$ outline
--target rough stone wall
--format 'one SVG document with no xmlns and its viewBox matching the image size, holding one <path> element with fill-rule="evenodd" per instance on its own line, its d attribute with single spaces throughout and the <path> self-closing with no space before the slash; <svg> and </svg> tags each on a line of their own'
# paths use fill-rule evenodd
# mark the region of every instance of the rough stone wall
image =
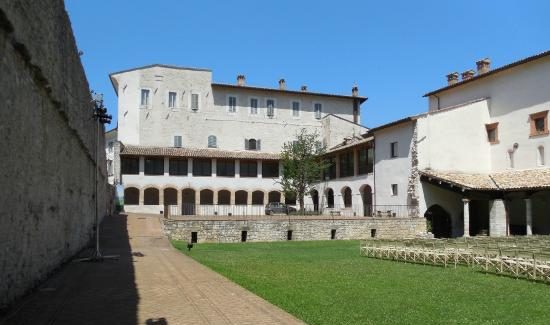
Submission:
<svg viewBox="0 0 550 325">
<path fill-rule="evenodd" d="M 376 228 L 376 237 L 385 238 L 408 238 L 426 234 L 426 224 L 424 218 L 370 218 L 362 220 L 349 220 L 344 219 L 336 220 L 294 220 L 290 221 L 270 220 L 239 221 L 229 220 L 210 221 L 202 220 L 198 221 L 164 220 L 164 232 L 170 239 L 189 241 L 191 237 L 191 232 L 197 232 L 198 242 L 241 242 L 241 231 L 247 231 L 247 241 L 255 242 L 287 240 L 287 231 L 292 229 L 292 240 L 331 240 L 331 230 L 336 229 L 335 239 L 343 240 L 356 239 L 363 239 L 371 237 L 371 230 Z"/>
<path fill-rule="evenodd" d="M 107 213 L 112 189 L 107 185 L 103 131 L 96 149 L 96 126 L 91 118 L 92 112 L 89 88 L 79 56 L 69 20 L 62 0 L 37 1 L 31 0 L 2 0 L 0 4 L 0 131 L 2 164 L 0 170 L 0 292 L 0 309 L 36 285 L 62 263 L 82 249 L 92 236 L 95 213 L 94 177 L 96 165 L 94 149 L 99 151 L 99 217 Z"/>
</svg>

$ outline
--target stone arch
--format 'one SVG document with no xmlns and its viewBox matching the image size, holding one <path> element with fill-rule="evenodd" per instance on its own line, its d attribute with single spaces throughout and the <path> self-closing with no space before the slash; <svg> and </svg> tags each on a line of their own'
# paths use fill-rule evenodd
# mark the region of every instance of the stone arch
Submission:
<svg viewBox="0 0 550 325">
<path fill-rule="evenodd" d="M 435 238 L 450 238 L 452 235 L 452 224 L 451 215 L 443 208 L 439 205 L 435 204 L 428 208 L 424 215 L 426 219 L 431 225 L 431 231 L 434 235 Z"/>
<path fill-rule="evenodd" d="M 364 216 L 372 216 L 373 214 L 372 190 L 371 186 L 365 184 L 360 187 L 360 191 L 362 200 Z"/>
<path fill-rule="evenodd" d="M 190 188 L 187 188 L 182 190 L 182 215 L 195 215 L 196 192 L 195 190 Z"/>
<path fill-rule="evenodd" d="M 218 191 L 218 202 L 216 202 L 220 205 L 230 205 L 231 203 L 231 192 L 228 190 L 224 190 L 226 189 Z"/>
<path fill-rule="evenodd" d="M 159 205 L 159 189 L 152 187 L 151 187 L 144 190 L 144 205 Z"/>
<path fill-rule="evenodd" d="M 124 204 L 127 205 L 139 205 L 140 190 L 138 188 L 134 187 L 128 187 L 124 189 Z"/>
<path fill-rule="evenodd" d="M 352 191 L 350 187 L 346 186 L 347 187 L 342 188 L 341 193 L 343 198 L 344 208 L 352 208 Z"/>
<path fill-rule="evenodd" d="M 176 205 L 178 204 L 177 199 L 177 190 L 174 188 L 172 188 L 168 187 L 163 190 L 164 202 L 165 205 Z"/>
<path fill-rule="evenodd" d="M 327 207 L 330 208 L 334 208 L 334 192 L 332 188 L 328 188 L 326 189 Z"/>
<path fill-rule="evenodd" d="M 213 205 L 214 203 L 214 198 L 213 200 L 214 195 L 214 193 L 212 190 L 208 189 L 204 189 L 200 191 L 199 200 L 201 201 L 199 201 L 201 205 Z"/>
<path fill-rule="evenodd" d="M 262 205 L 264 204 L 264 200 L 265 194 L 263 191 L 257 190 L 252 193 L 252 204 L 255 205 Z"/>
<path fill-rule="evenodd" d="M 235 205 L 247 205 L 248 203 L 248 192 L 243 190 L 239 190 L 235 192 Z M 263 201 L 263 196 L 262 199 Z"/>
<path fill-rule="evenodd" d="M 275 202 L 280 202 L 281 200 L 281 193 L 278 191 L 270 191 L 268 194 L 268 203 Z"/>
</svg>

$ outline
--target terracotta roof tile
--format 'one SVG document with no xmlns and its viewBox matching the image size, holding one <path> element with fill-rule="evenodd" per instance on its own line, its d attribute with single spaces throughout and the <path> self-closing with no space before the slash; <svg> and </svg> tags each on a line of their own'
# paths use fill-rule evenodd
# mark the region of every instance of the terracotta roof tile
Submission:
<svg viewBox="0 0 550 325">
<path fill-rule="evenodd" d="M 253 151 L 233 151 L 210 148 L 186 148 L 164 147 L 140 146 L 128 145 L 124 145 L 120 154 L 126 156 L 152 156 L 175 157 L 207 158 L 247 159 L 262 160 L 279 160 L 281 156 L 277 153 Z"/>
<path fill-rule="evenodd" d="M 450 184 L 469 189 L 476 190 L 496 190 L 507 191 L 520 190 L 543 189 L 550 188 L 550 168 L 537 168 L 539 169 L 518 170 L 499 172 L 487 174 L 479 173 L 464 173 L 452 171 L 446 171 L 424 170 L 419 173 L 426 177 L 430 177 Z"/>
</svg>

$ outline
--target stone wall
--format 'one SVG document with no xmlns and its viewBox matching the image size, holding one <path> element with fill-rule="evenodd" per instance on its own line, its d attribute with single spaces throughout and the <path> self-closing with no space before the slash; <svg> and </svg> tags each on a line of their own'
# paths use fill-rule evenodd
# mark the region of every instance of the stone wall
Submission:
<svg viewBox="0 0 550 325">
<path fill-rule="evenodd" d="M 371 231 L 375 229 L 375 236 L 381 238 L 409 238 L 426 233 L 426 223 L 424 218 L 366 218 L 364 219 L 306 220 L 293 220 L 289 221 L 273 220 L 193 220 L 185 221 L 164 219 L 164 231 L 169 238 L 177 240 L 190 241 L 192 231 L 197 233 L 198 242 L 240 242 L 242 231 L 247 231 L 247 241 L 257 242 L 266 241 L 276 241 L 287 240 L 288 231 L 292 229 L 292 240 L 331 240 L 331 231 L 336 230 L 335 239 L 345 240 L 354 239 L 363 239 L 371 237 Z"/>
<path fill-rule="evenodd" d="M 73 256 L 87 244 L 92 236 L 95 213 L 94 177 L 96 165 L 94 149 L 98 149 L 100 170 L 99 183 L 99 216 L 107 214 L 111 191 L 106 182 L 105 153 L 102 131 L 99 144 L 96 148 L 96 127 L 92 119 L 92 109 L 89 87 L 79 56 L 69 20 L 62 0 L 37 1 L 33 0 L 0 0 L 0 131 L 2 164 L 0 170 L 0 292 L 0 308 L 4 307 L 36 285 L 61 264 Z"/>
</svg>

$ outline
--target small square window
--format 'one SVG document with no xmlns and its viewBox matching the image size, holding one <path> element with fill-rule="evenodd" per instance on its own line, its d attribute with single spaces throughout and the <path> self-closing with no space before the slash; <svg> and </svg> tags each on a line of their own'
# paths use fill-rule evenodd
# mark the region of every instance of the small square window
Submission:
<svg viewBox="0 0 550 325">
<path fill-rule="evenodd" d="M 177 93 L 175 92 L 169 92 L 168 97 L 168 107 L 170 108 L 174 108 L 176 107 L 176 103 Z"/>
<path fill-rule="evenodd" d="M 182 148 L 182 136 L 174 136 L 174 147 L 180 148 L 181 146 Z"/>
<path fill-rule="evenodd" d="M 495 144 L 499 143 L 498 136 L 498 121 L 497 123 L 487 124 L 485 125 L 487 133 L 487 139 L 490 144 Z"/>
<path fill-rule="evenodd" d="M 393 196 L 397 196 L 398 194 L 398 185 L 396 184 L 391 184 L 391 195 Z"/>
<path fill-rule="evenodd" d="M 194 110 L 198 110 L 199 108 L 199 94 L 191 94 L 191 109 Z"/>
<path fill-rule="evenodd" d="M 541 111 L 543 112 L 535 113 L 530 115 L 530 136 L 547 135 L 548 133 L 549 135 L 547 115 L 548 117 L 548 111 Z"/>
<path fill-rule="evenodd" d="M 393 142 L 392 141 L 390 150 L 391 158 L 399 157 L 398 156 L 398 142 Z"/>
</svg>

